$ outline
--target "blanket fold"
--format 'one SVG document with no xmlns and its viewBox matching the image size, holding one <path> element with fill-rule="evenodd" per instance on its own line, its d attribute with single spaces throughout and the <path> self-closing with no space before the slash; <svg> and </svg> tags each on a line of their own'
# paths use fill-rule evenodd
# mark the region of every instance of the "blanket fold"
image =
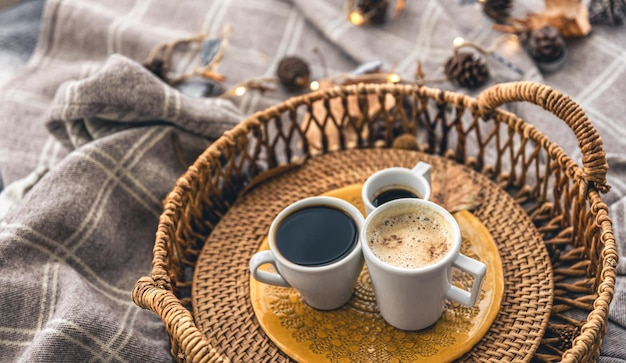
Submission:
<svg viewBox="0 0 626 363">
<path fill-rule="evenodd" d="M 65 82 L 59 87 L 50 110 L 49 120 L 46 124 L 48 130 L 68 148 L 73 149 L 98 138 L 132 127 L 148 126 L 165 123 L 174 125 L 203 137 L 216 139 L 225 131 L 230 129 L 243 119 L 243 113 L 228 100 L 216 98 L 191 98 L 181 93 L 163 82 L 138 63 L 122 55 L 114 54 L 107 61 L 100 70 L 88 78 Z"/>
<path fill-rule="evenodd" d="M 104 3 L 85 0 L 47 0 L 35 53 L 23 70 L 0 88 L 0 189 L 10 192 L 11 209 L 0 215 L 0 317 L 0 361 L 66 362 L 171 362 L 169 341 L 159 317 L 134 305 L 129 294 L 138 278 L 149 274 L 154 240 L 163 200 L 178 178 L 210 143 L 245 117 L 295 95 L 280 87 L 274 92 L 251 92 L 229 99 L 189 97 L 160 80 L 141 65 L 155 45 L 200 34 L 218 40 L 226 27 L 231 29 L 220 65 L 213 71 L 225 77 L 225 89 L 251 79 L 273 76 L 281 58 L 293 54 L 310 62 L 312 80 L 326 78 L 354 69 L 360 63 L 380 58 L 385 71 L 394 71 L 411 80 L 418 61 L 422 62 L 428 78 L 440 78 L 440 66 L 452 52 L 452 40 L 460 36 L 487 47 L 499 36 L 476 2 L 462 7 L 457 0 L 412 0 L 401 17 L 380 26 L 355 27 L 347 22 L 341 3 L 334 0 L 242 0 L 169 2 L 158 0 L 119 0 Z M 626 112 L 622 91 L 626 80 L 626 32 L 621 28 L 596 27 L 590 36 L 568 43 L 570 57 L 562 71 L 542 76 L 522 47 L 500 47 L 497 53 L 526 71 L 521 76 L 489 57 L 493 77 L 490 84 L 522 78 L 544 82 L 579 101 L 602 136 L 609 158 L 609 183 L 614 188 L 603 197 L 609 208 L 621 257 L 626 254 L 626 132 L 621 123 Z M 626 362 L 623 343 L 626 339 L 626 257 L 619 261 L 615 295 L 600 363 Z M 533 106 L 523 109 L 523 117 L 543 131 L 570 156 L 581 158 L 576 142 L 561 122 L 554 122 Z M 187 73 L 198 67 L 200 44 L 176 47 L 173 65 L 176 72 Z M 470 91 L 444 81 L 433 86 L 476 95 L 480 90 Z M 527 9 L 541 9 L 541 0 L 522 4 Z"/>
</svg>

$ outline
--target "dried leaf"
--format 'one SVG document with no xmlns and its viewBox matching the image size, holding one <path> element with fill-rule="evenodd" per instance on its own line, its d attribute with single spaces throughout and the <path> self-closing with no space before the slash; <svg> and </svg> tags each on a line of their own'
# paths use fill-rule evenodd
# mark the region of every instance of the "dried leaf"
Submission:
<svg viewBox="0 0 626 363">
<path fill-rule="evenodd" d="M 222 44 L 222 39 L 213 39 L 209 40 L 203 41 L 200 51 L 199 55 L 202 66 L 206 66 L 210 64 L 218 53 Z"/>
<path fill-rule="evenodd" d="M 426 75 L 423 70 L 423 65 L 421 60 L 418 60 L 416 63 L 416 69 L 414 74 L 414 78 L 418 80 L 424 80 L 426 76 Z"/>
<path fill-rule="evenodd" d="M 440 204 L 445 208 L 452 213 L 465 210 L 471 211 L 479 207 L 483 199 L 483 195 L 480 185 L 467 177 L 467 172 L 463 167 L 455 165 L 440 172 L 433 173 L 432 178 L 432 184 L 431 199 Z"/>
<path fill-rule="evenodd" d="M 585 36 L 591 32 L 591 25 L 589 21 L 589 17 L 588 10 L 581 0 L 545 0 L 545 7 L 543 12 L 539 13 L 529 13 L 526 19 L 517 19 L 517 21 L 525 25 L 529 30 L 533 30 L 541 28 L 545 25 L 550 25 L 558 29 L 563 37 L 578 37 Z"/>
<path fill-rule="evenodd" d="M 370 73 L 378 72 L 382 68 L 383 62 L 380 60 L 372 60 L 374 61 L 369 61 L 361 64 L 356 68 L 352 71 L 349 73 L 352 75 L 360 75 Z"/>
</svg>

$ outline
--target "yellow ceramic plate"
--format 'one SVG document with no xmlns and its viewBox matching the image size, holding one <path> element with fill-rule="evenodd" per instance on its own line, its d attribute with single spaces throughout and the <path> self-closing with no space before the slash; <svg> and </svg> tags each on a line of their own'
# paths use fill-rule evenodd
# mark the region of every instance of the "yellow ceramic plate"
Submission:
<svg viewBox="0 0 626 363">
<path fill-rule="evenodd" d="M 436 324 L 423 330 L 412 332 L 402 331 L 387 324 L 378 313 L 372 287 L 365 267 L 358 280 L 353 298 L 341 308 L 331 311 L 318 311 L 305 304 L 296 290 L 262 284 L 251 278 L 250 291 L 253 308 L 262 328 L 276 345 L 285 353 L 295 360 L 301 362 L 433 362 L 440 363 L 458 358 L 471 349 L 485 335 L 498 313 L 503 295 L 502 265 L 496 245 L 486 228 L 470 212 L 459 212 L 454 215 L 460 226 L 463 236 L 462 253 L 485 263 L 488 267 L 483 284 L 483 290 L 476 307 L 471 308 L 449 303 L 442 317 Z M 361 183 L 336 190 L 324 194 L 347 200 L 364 212 L 361 197 Z M 453 282 L 461 287 L 469 285 L 472 279 L 460 271 L 454 271 Z M 269 248 L 266 238 L 259 250 Z M 262 268 L 272 269 L 271 264 Z"/>
</svg>

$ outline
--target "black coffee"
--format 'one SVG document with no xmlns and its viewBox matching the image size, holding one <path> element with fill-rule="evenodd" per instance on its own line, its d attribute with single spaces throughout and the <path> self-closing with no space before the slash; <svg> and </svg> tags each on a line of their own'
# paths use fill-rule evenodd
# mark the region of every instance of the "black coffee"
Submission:
<svg viewBox="0 0 626 363">
<path fill-rule="evenodd" d="M 275 239 L 278 250 L 285 258 L 294 263 L 305 266 L 320 266 L 329 264 L 346 256 L 356 245 L 358 238 L 358 229 L 354 220 L 346 213 L 336 208 L 325 206 L 312 206 L 298 210 L 286 217 L 279 225 L 275 234 Z"/>
<path fill-rule="evenodd" d="M 407 189 L 399 188 L 390 189 L 383 191 L 373 197 L 372 204 L 375 208 L 376 207 L 393 200 L 404 198 L 422 198 L 415 192 Z"/>
</svg>

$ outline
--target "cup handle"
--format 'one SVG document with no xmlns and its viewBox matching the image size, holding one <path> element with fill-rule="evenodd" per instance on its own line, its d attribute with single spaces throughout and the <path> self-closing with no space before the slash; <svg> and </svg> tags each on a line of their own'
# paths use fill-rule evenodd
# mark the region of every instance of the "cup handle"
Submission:
<svg viewBox="0 0 626 363">
<path fill-rule="evenodd" d="M 483 263 L 468 257 L 460 253 L 453 263 L 453 266 L 474 276 L 474 281 L 470 292 L 449 284 L 446 293 L 446 297 L 467 306 L 473 307 L 475 305 L 481 290 L 482 285 L 485 273 L 486 273 L 486 265 Z"/>
<path fill-rule="evenodd" d="M 290 286 L 279 273 L 269 272 L 258 269 L 263 265 L 268 263 L 273 265 L 277 271 L 276 263 L 272 254 L 270 250 L 266 250 L 255 253 L 252 257 L 250 261 L 250 269 L 251 273 L 255 279 L 263 283 L 279 286 L 286 287 L 290 287 Z"/>
<path fill-rule="evenodd" d="M 431 182 L 431 170 L 432 168 L 430 164 L 423 162 L 419 161 L 412 169 L 413 172 L 419 175 L 422 175 L 427 181 L 430 186 Z"/>
</svg>

